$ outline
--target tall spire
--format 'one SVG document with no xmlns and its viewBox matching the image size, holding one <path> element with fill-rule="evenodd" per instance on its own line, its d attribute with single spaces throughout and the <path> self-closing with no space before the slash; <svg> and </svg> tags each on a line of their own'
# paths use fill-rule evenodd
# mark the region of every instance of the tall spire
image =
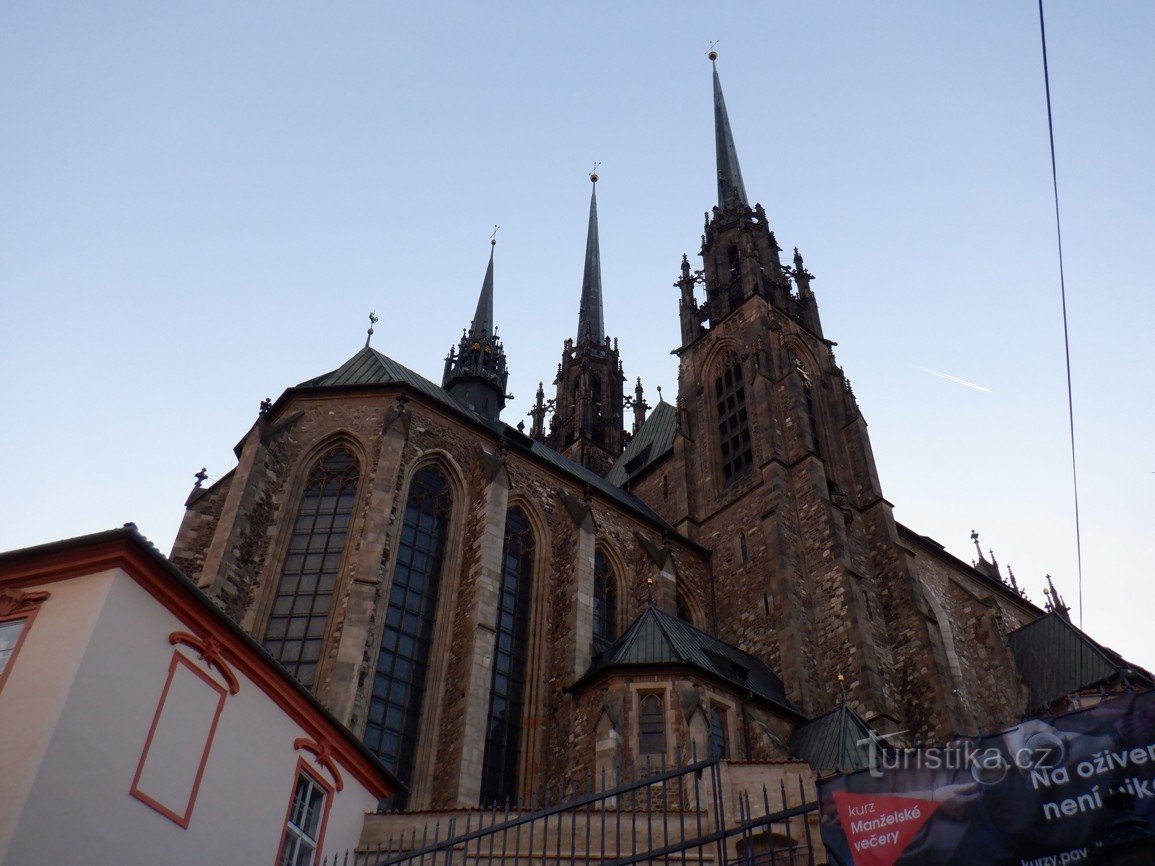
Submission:
<svg viewBox="0 0 1155 866">
<path fill-rule="evenodd" d="M 723 209 L 736 201 L 749 206 L 731 130 L 719 76 L 716 67 L 717 52 L 710 50 L 708 56 L 712 63 L 718 190 L 718 206 Z"/>
<path fill-rule="evenodd" d="M 592 185 L 588 229 L 577 338 L 579 344 L 587 339 L 595 343 L 601 343 L 605 341 L 602 301 L 602 289 L 596 196 L 596 183 L 600 177 L 594 172 L 589 175 Z"/>
<path fill-rule="evenodd" d="M 491 253 L 477 305 L 471 324 L 470 335 L 475 336 L 490 336 L 493 331 L 493 264 L 496 239 L 491 237 Z"/>
<path fill-rule="evenodd" d="M 445 389 L 466 406 L 488 420 L 496 421 L 505 403 L 508 375 L 504 350 L 493 326 L 493 269 L 495 237 L 491 237 L 491 252 L 475 313 L 468 331 L 463 332 L 458 346 L 450 350 L 446 358 L 442 384 Z"/>
</svg>

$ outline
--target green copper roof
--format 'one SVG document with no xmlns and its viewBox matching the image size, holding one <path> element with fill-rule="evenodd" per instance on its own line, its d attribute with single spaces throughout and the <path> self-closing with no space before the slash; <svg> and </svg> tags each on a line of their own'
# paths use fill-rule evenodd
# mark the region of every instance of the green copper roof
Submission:
<svg viewBox="0 0 1155 866">
<path fill-rule="evenodd" d="M 676 410 L 671 404 L 659 402 L 607 474 L 606 479 L 619 486 L 625 486 L 627 482 L 637 476 L 672 449 L 676 431 Z"/>
<path fill-rule="evenodd" d="M 1076 627 L 1064 616 L 1056 612 L 1040 618 L 1012 632 L 1008 638 L 1018 669 L 1030 691 L 1030 709 L 1038 710 L 1067 695 L 1107 684 L 1121 674 L 1126 674 L 1134 684 L 1150 685 L 1152 677 L 1148 672 L 1128 662 L 1112 650 L 1102 646 Z"/>
<path fill-rule="evenodd" d="M 869 767 L 870 752 L 864 740 L 870 739 L 873 730 L 859 715 L 844 702 L 834 709 L 797 728 L 791 737 L 790 747 L 794 754 L 808 762 L 815 771 L 832 770 L 851 772 Z"/>
<path fill-rule="evenodd" d="M 750 692 L 796 714 L 800 714 L 786 697 L 781 680 L 757 658 L 734 647 L 680 619 L 663 612 L 651 604 L 644 611 L 613 644 L 596 656 L 584 679 L 615 667 L 686 665 L 725 681 L 743 692 Z"/>
</svg>

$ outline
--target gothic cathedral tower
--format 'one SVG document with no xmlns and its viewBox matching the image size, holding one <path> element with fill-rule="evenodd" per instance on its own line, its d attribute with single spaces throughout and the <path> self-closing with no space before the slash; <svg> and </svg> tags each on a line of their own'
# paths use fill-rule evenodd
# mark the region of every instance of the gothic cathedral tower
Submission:
<svg viewBox="0 0 1155 866">
<path fill-rule="evenodd" d="M 556 451 L 602 476 L 606 475 L 624 448 L 623 411 L 623 375 L 616 342 L 605 336 L 602 303 L 602 288 L 596 194 L 597 174 L 590 174 L 592 185 L 586 251 L 576 344 L 567 338 L 555 381 L 557 389 L 549 435 L 544 440 Z M 536 409 L 534 432 L 540 435 L 541 423 Z M 539 408 L 542 395 L 539 390 Z"/>
<path fill-rule="evenodd" d="M 689 538 L 711 550 L 718 636 L 763 659 L 788 685 L 789 695 L 806 713 L 819 713 L 838 703 L 842 694 L 879 730 L 906 727 L 948 735 L 963 728 L 956 699 L 942 687 L 950 678 L 934 617 L 900 543 L 890 504 L 883 498 L 863 417 L 822 330 L 809 273 L 796 249 L 791 265 L 784 265 L 763 206 L 748 202 L 716 67 L 713 72 L 718 200 L 706 222 L 700 272 L 684 256 L 679 277 L 681 333 L 677 427 L 672 461 L 630 479 L 630 488 Z M 694 294 L 699 285 L 706 294 L 700 304 Z"/>
</svg>

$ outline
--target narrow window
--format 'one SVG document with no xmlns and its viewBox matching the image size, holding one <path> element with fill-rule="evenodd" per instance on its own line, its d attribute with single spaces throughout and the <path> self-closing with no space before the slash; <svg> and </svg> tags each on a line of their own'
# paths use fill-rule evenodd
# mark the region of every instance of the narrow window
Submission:
<svg viewBox="0 0 1155 866">
<path fill-rule="evenodd" d="M 594 636 L 594 652 L 606 649 L 617 636 L 617 600 L 616 581 L 607 559 L 600 550 L 595 553 L 594 570 L 593 628 Z"/>
<path fill-rule="evenodd" d="M 746 406 L 743 374 L 741 363 L 733 354 L 729 354 L 723 362 L 722 372 L 715 378 L 715 393 L 722 461 L 723 484 L 728 485 L 735 480 L 749 473 L 753 465 L 752 448 Z"/>
<path fill-rule="evenodd" d="M 423 698 L 452 503 L 447 481 L 437 469 L 429 465 L 415 473 L 409 491 L 396 558 L 365 732 L 364 742 L 405 783 L 410 784 L 417 745 Z M 404 805 L 404 794 L 395 794 L 390 804 L 397 809 Z"/>
<path fill-rule="evenodd" d="M 288 550 L 280 577 L 265 635 L 264 646 L 302 684 L 309 688 L 313 685 L 355 501 L 359 474 L 357 459 L 346 446 L 337 446 L 320 459 L 309 473 L 294 524 Z"/>
<path fill-rule="evenodd" d="M 639 707 L 639 755 L 664 755 L 666 748 L 664 707 L 661 696 L 652 693 L 641 696 Z"/>
<path fill-rule="evenodd" d="M 749 562 L 749 553 L 747 537 L 744 532 L 739 535 L 740 553 L 741 563 L 744 565 Z"/>
<path fill-rule="evenodd" d="M 815 455 L 821 457 L 822 453 L 821 442 L 819 434 L 819 426 L 812 388 L 808 380 L 804 380 L 804 393 L 805 405 L 810 433 L 810 441 L 811 448 Z"/>
<path fill-rule="evenodd" d="M 803 405 L 806 417 L 810 440 L 809 445 L 811 451 L 817 456 L 822 457 L 822 452 L 819 433 L 819 425 L 811 378 L 800 362 L 794 357 L 795 366 L 802 384 L 803 394 Z"/>
<path fill-rule="evenodd" d="M 4 679 L 9 663 L 14 654 L 26 624 L 26 620 L 22 618 L 0 622 L 0 683 Z"/>
<path fill-rule="evenodd" d="M 326 791 L 310 774 L 302 770 L 298 775 L 286 823 L 277 866 L 313 866 L 320 843 L 325 811 Z"/>
<path fill-rule="evenodd" d="M 726 732 L 725 716 L 723 711 L 717 707 L 711 707 L 709 739 L 709 752 L 711 758 L 723 759 L 728 757 L 728 748 Z"/>
<path fill-rule="evenodd" d="M 516 507 L 507 512 L 502 561 L 502 571 L 496 622 L 491 696 L 482 771 L 481 802 L 490 803 L 516 796 L 529 631 L 529 614 L 535 543 L 532 529 L 523 511 Z"/>
</svg>

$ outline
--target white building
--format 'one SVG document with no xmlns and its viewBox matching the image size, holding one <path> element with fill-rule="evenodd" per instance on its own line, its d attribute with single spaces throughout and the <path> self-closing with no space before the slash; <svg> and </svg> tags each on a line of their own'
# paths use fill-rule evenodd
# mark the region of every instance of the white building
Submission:
<svg viewBox="0 0 1155 866">
<path fill-rule="evenodd" d="M 314 854 L 354 848 L 360 836 L 365 813 L 396 788 L 396 781 L 377 759 L 129 525 L 123 529 L 0 555 L 0 866 L 89 863 L 130 864 L 310 863 Z"/>
</svg>

